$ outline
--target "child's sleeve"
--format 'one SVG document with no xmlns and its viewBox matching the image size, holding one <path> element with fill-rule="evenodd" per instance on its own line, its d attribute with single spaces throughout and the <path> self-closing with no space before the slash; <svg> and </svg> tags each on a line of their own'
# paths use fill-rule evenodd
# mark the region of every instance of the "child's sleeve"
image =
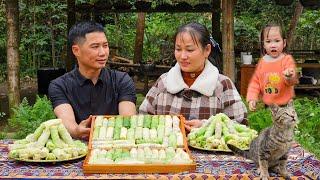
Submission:
<svg viewBox="0 0 320 180">
<path fill-rule="evenodd" d="M 259 62 L 258 65 L 257 65 L 254 73 L 252 77 L 251 78 L 250 82 L 248 86 L 247 94 L 246 98 L 247 102 L 252 101 L 250 100 L 255 100 L 257 101 L 259 97 L 260 91 L 261 91 L 259 77 L 260 72 L 259 69 L 260 69 L 259 67 L 261 66 Z"/>
<path fill-rule="evenodd" d="M 287 56 L 284 62 L 284 68 L 285 70 L 289 68 L 292 68 L 294 71 L 294 76 L 291 78 L 290 79 L 284 78 L 284 81 L 287 86 L 292 86 L 298 83 L 298 80 L 296 70 L 296 66 L 294 58 L 290 55 L 287 55 Z"/>
</svg>

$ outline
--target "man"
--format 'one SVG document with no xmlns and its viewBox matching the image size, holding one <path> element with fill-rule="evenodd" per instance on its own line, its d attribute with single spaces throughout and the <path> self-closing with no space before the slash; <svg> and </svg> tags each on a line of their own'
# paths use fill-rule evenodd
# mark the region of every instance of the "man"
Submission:
<svg viewBox="0 0 320 180">
<path fill-rule="evenodd" d="M 48 92 L 54 108 L 55 115 L 62 120 L 72 137 L 85 139 L 89 137 L 92 115 L 114 115 L 118 114 L 123 115 L 132 115 L 136 113 L 135 104 L 136 100 L 134 83 L 127 73 L 106 69 L 105 67 L 109 54 L 109 48 L 108 43 L 103 26 L 94 22 L 88 21 L 78 23 L 71 28 L 68 37 L 68 42 L 75 57 L 76 57 L 78 66 L 68 73 L 52 81 L 49 86 Z"/>
</svg>

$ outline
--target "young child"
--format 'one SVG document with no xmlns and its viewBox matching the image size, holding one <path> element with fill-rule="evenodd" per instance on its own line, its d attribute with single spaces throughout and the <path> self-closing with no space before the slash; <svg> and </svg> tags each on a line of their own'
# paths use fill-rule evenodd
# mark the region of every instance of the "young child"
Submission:
<svg viewBox="0 0 320 180">
<path fill-rule="evenodd" d="M 284 105 L 288 103 L 290 99 L 294 98 L 294 86 L 297 82 L 296 70 L 295 62 L 292 56 L 286 53 L 285 54 L 286 42 L 282 29 L 279 25 L 273 24 L 269 24 L 263 28 L 260 35 L 261 45 L 261 53 L 263 56 L 259 61 L 249 84 L 247 95 L 247 101 L 249 105 L 249 110 L 254 111 L 256 110 L 256 104 L 260 96 L 262 96 L 262 100 L 266 105 L 270 105 L 274 103 L 278 105 Z"/>
</svg>

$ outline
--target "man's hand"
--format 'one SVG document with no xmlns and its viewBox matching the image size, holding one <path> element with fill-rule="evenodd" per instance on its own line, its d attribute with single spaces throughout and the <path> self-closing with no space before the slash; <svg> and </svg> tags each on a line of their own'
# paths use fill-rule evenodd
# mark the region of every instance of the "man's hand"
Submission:
<svg viewBox="0 0 320 180">
<path fill-rule="evenodd" d="M 88 119 L 81 121 L 80 123 L 77 127 L 75 131 L 76 131 L 75 134 L 76 132 L 76 137 L 81 139 L 88 140 L 90 133 L 90 128 L 92 119 L 92 115 L 91 114 L 88 118 Z"/>
<path fill-rule="evenodd" d="M 251 100 L 248 102 L 249 108 L 250 111 L 255 111 L 256 109 L 256 101 L 255 100 Z"/>
<path fill-rule="evenodd" d="M 201 127 L 202 123 L 202 121 L 198 119 L 192 119 L 194 120 L 185 121 L 185 129 L 189 132 L 192 130 L 190 129 L 197 128 Z"/>
</svg>

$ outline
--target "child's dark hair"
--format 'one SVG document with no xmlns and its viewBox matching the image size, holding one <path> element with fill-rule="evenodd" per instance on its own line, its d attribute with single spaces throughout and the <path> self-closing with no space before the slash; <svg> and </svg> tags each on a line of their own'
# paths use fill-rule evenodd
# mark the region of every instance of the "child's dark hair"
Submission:
<svg viewBox="0 0 320 180">
<path fill-rule="evenodd" d="M 263 57 L 266 53 L 266 51 L 264 47 L 264 36 L 266 32 L 268 37 L 269 32 L 272 27 L 279 27 L 280 34 L 283 40 L 285 41 L 286 37 L 284 31 L 283 32 L 283 28 L 280 24 L 272 22 L 270 24 L 269 22 L 266 26 L 265 25 L 262 29 L 260 33 L 260 52 Z M 283 52 L 287 52 L 286 45 L 283 49 Z"/>
<path fill-rule="evenodd" d="M 94 32 L 104 32 L 104 28 L 101 24 L 91 21 L 84 21 L 80 22 L 71 27 L 71 28 L 68 35 L 68 43 L 70 48 L 75 44 L 82 43 L 85 38 L 86 34 Z"/>
<path fill-rule="evenodd" d="M 214 41 L 207 28 L 203 25 L 199 23 L 195 22 L 192 22 L 181 26 L 178 28 L 174 37 L 174 44 L 176 41 L 176 39 L 178 35 L 184 32 L 188 32 L 197 46 L 199 46 L 198 42 L 200 43 L 200 47 L 204 49 L 209 43 L 211 46 L 211 51 L 208 58 L 210 62 L 214 64 L 219 70 L 220 71 L 221 66 L 220 66 L 218 61 L 215 60 L 221 50 L 220 49 L 219 44 Z"/>
</svg>

